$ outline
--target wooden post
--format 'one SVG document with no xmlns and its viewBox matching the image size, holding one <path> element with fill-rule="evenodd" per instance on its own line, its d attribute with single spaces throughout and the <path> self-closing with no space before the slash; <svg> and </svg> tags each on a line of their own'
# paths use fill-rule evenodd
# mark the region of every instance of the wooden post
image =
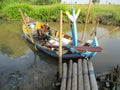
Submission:
<svg viewBox="0 0 120 90">
<path fill-rule="evenodd" d="M 83 78 L 82 65 L 82 59 L 79 59 L 78 62 L 78 90 L 84 90 L 83 83 Z"/>
<path fill-rule="evenodd" d="M 60 27 L 59 40 L 59 79 L 63 78 L 62 77 L 62 10 L 60 10 Z"/>
<path fill-rule="evenodd" d="M 66 85 L 67 73 L 67 64 L 65 63 L 63 63 L 63 75 L 62 79 L 61 86 L 60 90 L 66 90 Z"/>
<path fill-rule="evenodd" d="M 83 73 L 84 85 L 84 90 L 90 90 L 90 86 L 88 73 L 87 62 L 87 60 L 83 59 Z"/>
<path fill-rule="evenodd" d="M 73 72 L 72 85 L 72 90 L 77 90 L 77 63 L 73 63 Z"/>
<path fill-rule="evenodd" d="M 72 75 L 72 66 L 73 68 L 72 63 L 73 63 L 71 59 L 69 62 L 69 66 L 68 79 L 67 86 L 67 90 L 71 90 L 71 87 L 72 83 L 71 85 Z"/>
<path fill-rule="evenodd" d="M 82 38 L 82 42 L 84 40 L 86 28 L 88 21 L 88 17 L 90 12 L 90 8 L 91 6 L 92 0 L 89 0 L 89 4 L 88 9 L 85 20 L 85 24 L 83 29 Z"/>
<path fill-rule="evenodd" d="M 94 71 L 93 66 L 91 61 L 89 59 L 88 64 L 88 70 L 90 79 L 91 89 L 94 90 L 98 90 L 97 80 L 96 82 L 96 80 Z"/>
</svg>

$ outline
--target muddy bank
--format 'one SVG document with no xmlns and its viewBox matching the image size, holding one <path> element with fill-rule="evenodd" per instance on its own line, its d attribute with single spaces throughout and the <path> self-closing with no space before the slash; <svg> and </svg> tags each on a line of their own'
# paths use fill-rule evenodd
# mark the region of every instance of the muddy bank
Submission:
<svg viewBox="0 0 120 90">
<path fill-rule="evenodd" d="M 99 74 L 96 75 L 99 88 L 99 90 L 120 90 L 120 65 L 117 65 L 114 69 L 108 72 L 106 72 Z"/>
<path fill-rule="evenodd" d="M 113 15 L 112 14 L 110 15 L 99 15 L 94 17 L 96 18 L 90 19 L 88 20 L 88 24 L 94 24 L 98 23 L 102 25 L 109 25 L 116 26 L 120 26 L 120 20 L 115 20 Z M 78 19 L 78 23 L 84 24 L 85 22 L 84 18 L 83 21 L 79 21 Z"/>
<path fill-rule="evenodd" d="M 103 25 L 107 25 L 120 26 L 120 21 L 118 20 L 119 21 L 114 20 L 114 19 L 113 15 L 101 15 L 103 16 L 99 16 L 96 20 L 96 22 L 98 22 Z"/>
</svg>

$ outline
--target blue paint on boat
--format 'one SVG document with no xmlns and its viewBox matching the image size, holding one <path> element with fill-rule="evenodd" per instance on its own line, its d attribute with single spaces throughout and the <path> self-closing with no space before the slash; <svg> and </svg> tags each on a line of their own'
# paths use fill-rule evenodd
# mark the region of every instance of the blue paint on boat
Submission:
<svg viewBox="0 0 120 90">
<path fill-rule="evenodd" d="M 90 57 L 88 58 L 90 58 L 94 57 L 97 53 L 98 52 L 94 52 L 84 51 L 83 53 L 84 55 L 82 56 L 86 56 L 85 55 Z M 90 46 L 99 46 L 98 41 L 96 37 L 95 36 Z"/>
</svg>

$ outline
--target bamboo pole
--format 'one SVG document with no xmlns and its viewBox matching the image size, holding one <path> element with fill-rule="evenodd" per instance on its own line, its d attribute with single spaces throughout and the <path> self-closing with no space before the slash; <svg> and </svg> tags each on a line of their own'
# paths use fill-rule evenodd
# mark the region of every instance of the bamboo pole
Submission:
<svg viewBox="0 0 120 90">
<path fill-rule="evenodd" d="M 66 90 L 66 85 L 67 73 L 67 64 L 65 63 L 63 63 L 63 75 L 62 79 L 61 86 L 60 90 Z"/>
<path fill-rule="evenodd" d="M 59 40 L 59 79 L 63 78 L 62 77 L 62 10 L 60 10 L 60 27 Z"/>
<path fill-rule="evenodd" d="M 90 11 L 92 0 L 89 0 L 88 10 L 86 15 L 84 29 L 83 27 L 82 39 L 80 40 L 84 41 L 85 34 L 86 28 L 88 21 L 88 19 Z"/>
<path fill-rule="evenodd" d="M 72 75 L 72 70 L 73 64 L 71 63 L 73 63 L 71 59 L 69 62 L 69 66 L 68 79 L 67 86 L 67 90 L 71 90 L 71 87 L 72 83 L 71 85 Z"/>
<path fill-rule="evenodd" d="M 88 73 L 87 62 L 87 60 L 83 59 L 83 74 L 84 86 L 84 90 L 90 90 L 90 86 Z"/>
<path fill-rule="evenodd" d="M 24 23 L 26 27 L 28 33 L 33 44 L 34 44 L 35 50 L 37 50 L 33 37 L 30 31 L 28 26 L 27 25 L 25 20 L 24 17 L 23 13 L 21 9 L 19 9 L 19 11 L 23 20 Z"/>
<path fill-rule="evenodd" d="M 83 78 L 82 65 L 82 59 L 79 59 L 78 62 L 78 90 L 84 90 L 83 83 Z"/>
<path fill-rule="evenodd" d="M 98 90 L 97 80 L 96 82 L 96 80 L 94 71 L 92 62 L 89 60 L 88 63 L 88 69 L 90 80 L 91 89 L 94 90 Z"/>
<path fill-rule="evenodd" d="M 77 90 L 77 63 L 73 63 L 73 72 L 72 85 L 72 90 Z"/>
<path fill-rule="evenodd" d="M 117 27 L 115 28 L 109 32 L 104 33 L 104 34 L 99 37 L 98 36 L 98 40 L 102 38 L 108 34 L 112 33 L 114 31 L 118 30 L 120 27 Z"/>
</svg>

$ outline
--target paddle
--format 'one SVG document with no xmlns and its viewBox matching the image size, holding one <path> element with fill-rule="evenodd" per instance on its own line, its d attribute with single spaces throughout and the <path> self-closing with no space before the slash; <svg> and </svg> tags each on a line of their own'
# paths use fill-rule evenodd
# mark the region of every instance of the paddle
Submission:
<svg viewBox="0 0 120 90">
<path fill-rule="evenodd" d="M 81 50 L 93 52 L 102 52 L 102 48 L 98 46 L 74 46 L 72 47 L 78 50 Z"/>
<path fill-rule="evenodd" d="M 26 27 L 28 33 L 32 42 L 34 45 L 35 50 L 37 50 L 34 40 L 32 34 L 31 34 L 28 26 L 24 18 L 24 17 L 23 13 L 21 9 L 19 9 L 19 11 L 23 20 L 24 24 Z"/>
</svg>

